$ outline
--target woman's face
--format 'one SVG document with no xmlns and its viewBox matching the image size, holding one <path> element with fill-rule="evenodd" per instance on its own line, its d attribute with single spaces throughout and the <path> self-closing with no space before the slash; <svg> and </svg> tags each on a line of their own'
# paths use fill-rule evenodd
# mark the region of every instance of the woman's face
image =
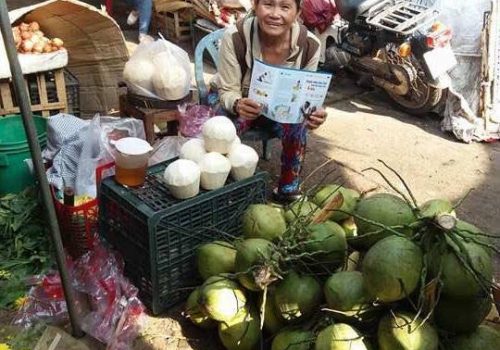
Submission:
<svg viewBox="0 0 500 350">
<path fill-rule="evenodd" d="M 255 13 L 258 20 L 260 30 L 261 30 L 266 34 L 270 36 L 281 36 L 288 32 L 300 13 L 295 0 L 255 0 Z"/>
</svg>

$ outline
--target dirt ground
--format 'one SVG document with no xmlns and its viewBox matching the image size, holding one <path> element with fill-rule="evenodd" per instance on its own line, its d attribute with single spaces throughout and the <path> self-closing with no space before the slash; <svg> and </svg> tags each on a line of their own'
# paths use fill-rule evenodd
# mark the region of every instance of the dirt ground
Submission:
<svg viewBox="0 0 500 350">
<path fill-rule="evenodd" d="M 376 160 L 380 159 L 396 169 L 409 185 L 420 203 L 432 198 L 445 198 L 457 203 L 472 190 L 458 210 L 458 216 L 492 234 L 500 234 L 500 143 L 483 143 L 463 144 L 440 130 L 440 121 L 437 116 L 415 117 L 397 110 L 379 90 L 370 91 L 356 87 L 354 80 L 342 73 L 334 79 L 326 104 L 329 118 L 320 129 L 310 134 L 303 175 L 307 177 L 314 171 L 305 183 L 306 188 L 321 181 L 343 183 L 347 186 L 363 191 L 377 187 L 383 191 L 388 190 L 387 186 L 375 172 L 362 170 L 373 167 L 383 170 L 382 165 Z M 179 310 L 173 310 L 171 315 L 151 319 L 142 337 L 136 340 L 134 349 L 148 350 L 165 349 L 219 349 L 213 332 L 201 334 L 182 318 Z M 274 184 L 279 173 L 280 144 L 273 140 L 272 160 L 259 163 L 261 167 L 269 172 Z M 134 50 L 137 31 L 125 31 L 130 49 Z M 20 1 L 8 1 L 13 9 Z M 500 277 L 500 267 L 497 260 L 497 278 Z M 399 188 L 403 187 L 391 176 Z"/>
</svg>

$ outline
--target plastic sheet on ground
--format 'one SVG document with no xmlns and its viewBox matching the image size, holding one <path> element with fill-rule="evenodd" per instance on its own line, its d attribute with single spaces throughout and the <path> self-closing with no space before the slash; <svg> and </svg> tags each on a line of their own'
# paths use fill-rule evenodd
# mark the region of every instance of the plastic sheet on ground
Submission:
<svg viewBox="0 0 500 350">
<path fill-rule="evenodd" d="M 483 26 L 484 13 L 491 9 L 491 0 L 478 0 L 473 2 L 462 0 L 412 0 L 412 2 L 436 7 L 440 11 L 439 20 L 452 27 L 453 32 L 452 47 L 457 58 L 458 64 L 450 73 L 452 80 L 452 87 L 447 99 L 443 122 L 441 126 L 444 131 L 452 132 L 457 138 L 465 142 L 478 141 L 488 141 L 500 138 L 500 124 L 490 123 L 489 129 L 485 129 L 485 123 L 479 114 L 480 89 L 481 81 L 481 33 Z"/>
</svg>

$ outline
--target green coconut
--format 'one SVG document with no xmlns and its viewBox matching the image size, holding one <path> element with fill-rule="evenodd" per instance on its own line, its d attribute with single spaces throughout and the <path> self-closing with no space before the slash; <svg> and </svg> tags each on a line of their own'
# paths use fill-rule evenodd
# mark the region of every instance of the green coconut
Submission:
<svg viewBox="0 0 500 350">
<path fill-rule="evenodd" d="M 313 254 L 312 259 L 319 262 L 328 263 L 329 267 L 335 268 L 343 264 L 345 261 L 347 253 L 347 242 L 345 237 L 345 233 L 341 226 L 334 222 L 330 221 L 317 224 L 313 224 L 308 227 L 308 236 L 304 242 L 304 251 Z"/>
<path fill-rule="evenodd" d="M 222 322 L 226 322 L 235 317 L 238 312 L 243 309 L 246 303 L 246 297 L 244 292 L 237 283 L 229 279 L 225 276 L 213 276 L 208 278 L 200 288 L 198 303 L 205 314 L 209 316 L 211 319 Z"/>
<path fill-rule="evenodd" d="M 235 269 L 238 274 L 239 282 L 247 289 L 254 291 L 258 291 L 262 290 L 261 285 L 257 284 L 255 280 L 254 273 L 259 267 L 264 265 L 271 257 L 273 249 L 273 244 L 267 240 L 259 238 L 251 238 L 236 244 L 236 249 L 237 249 L 235 261 Z"/>
<path fill-rule="evenodd" d="M 353 217 L 350 217 L 342 222 L 341 225 L 344 230 L 345 234 L 346 234 L 346 238 L 356 237 L 358 235 L 357 231 L 357 227 Z"/>
<path fill-rule="evenodd" d="M 285 218 L 286 222 L 290 224 L 301 218 L 312 218 L 315 214 L 319 212 L 320 208 L 315 204 L 311 202 L 304 200 L 300 200 L 291 204 L 289 208 L 285 212 Z"/>
<path fill-rule="evenodd" d="M 334 318 L 344 322 L 357 321 L 361 322 L 370 320 L 374 313 L 375 309 L 369 302 L 364 286 L 362 273 L 357 271 L 350 272 L 344 271 L 333 274 L 326 282 L 323 289 L 328 306 L 328 308 L 332 309 Z"/>
<path fill-rule="evenodd" d="M 218 324 L 213 320 L 211 319 L 203 312 L 198 303 L 198 301 L 200 294 L 200 288 L 196 288 L 189 296 L 186 302 L 185 308 L 185 312 L 188 317 L 192 323 L 199 327 L 204 328 L 215 328 Z"/>
<path fill-rule="evenodd" d="M 322 295 L 321 286 L 314 277 L 302 275 L 300 275 L 292 270 L 287 276 L 276 285 L 274 299 L 274 303 L 279 315 L 286 321 L 291 321 L 304 318 L 313 313 L 319 305 L 322 299 Z"/>
<path fill-rule="evenodd" d="M 491 327 L 484 325 L 480 325 L 474 332 L 457 336 L 451 339 L 448 345 L 447 349 L 452 350 L 495 350 L 500 349 L 500 331 Z"/>
<path fill-rule="evenodd" d="M 235 272 L 235 265 L 236 249 L 232 244 L 222 241 L 215 241 L 213 242 L 202 245 L 198 248 L 196 253 L 197 265 L 200 276 L 205 280 L 209 277 L 224 273 Z"/>
<path fill-rule="evenodd" d="M 397 313 L 393 315 L 389 314 L 383 317 L 379 324 L 378 331 L 378 342 L 380 350 L 437 350 L 439 343 L 438 335 L 435 329 L 427 322 L 423 324 L 420 318 L 415 319 L 415 315 L 408 313 Z"/>
<path fill-rule="evenodd" d="M 359 200 L 354 210 L 354 218 L 357 228 L 358 237 L 352 237 L 347 241 L 358 250 L 367 249 L 377 242 L 386 237 L 393 235 L 390 231 L 381 229 L 381 227 L 361 219 L 362 218 L 390 227 L 408 225 L 415 222 L 416 218 L 411 207 L 405 201 L 399 197 L 388 193 L 380 193 Z M 395 228 L 394 230 L 407 235 L 411 234 L 411 230 L 407 228 Z M 375 234 L 372 233 L 381 231 Z"/>
<path fill-rule="evenodd" d="M 250 310 L 246 306 L 232 319 L 226 322 L 221 322 L 218 329 L 219 337 L 222 343 L 227 350 L 254 350 L 256 347 L 261 337 L 260 322 L 258 315 L 254 310 Z"/>
<path fill-rule="evenodd" d="M 455 227 L 459 232 L 462 236 L 471 237 L 485 245 L 490 245 L 492 242 L 490 238 L 486 237 L 484 231 L 469 223 L 461 220 L 457 220 L 456 227 Z M 482 246 L 489 254 L 493 255 L 493 249 Z"/>
<path fill-rule="evenodd" d="M 309 331 L 300 329 L 289 329 L 279 332 L 274 338 L 272 343 L 271 350 L 309 350 L 310 346 L 314 339 L 313 333 Z"/>
<path fill-rule="evenodd" d="M 450 248 L 440 257 L 441 264 L 434 264 L 430 270 L 436 277 L 439 273 L 439 267 L 441 271 L 440 277 L 443 284 L 442 293 L 445 295 L 456 298 L 470 298 L 481 294 L 484 290 L 484 285 L 489 285 L 493 277 L 493 260 L 487 249 L 475 243 L 461 240 L 461 244 L 465 250 L 464 259 L 475 272 L 479 275 L 482 282 L 478 282 L 473 275 L 456 255 L 454 251 Z"/>
<path fill-rule="evenodd" d="M 449 201 L 444 199 L 433 199 L 424 203 L 420 208 L 420 213 L 423 217 L 432 218 L 437 216 L 441 214 L 449 214 L 455 216 L 456 214 L 454 210 L 453 204 Z"/>
<path fill-rule="evenodd" d="M 341 323 L 337 323 L 324 329 L 318 334 L 315 345 L 315 350 L 369 350 L 370 348 L 368 344 L 356 329 L 347 324 Z"/>
<path fill-rule="evenodd" d="M 279 209 L 270 205 L 260 204 L 254 204 L 249 206 L 243 215 L 242 226 L 243 234 L 245 238 L 261 238 L 271 240 L 281 237 L 286 230 L 286 223 L 284 218 Z"/>
<path fill-rule="evenodd" d="M 264 326 L 265 330 L 271 334 L 275 334 L 279 332 L 285 325 L 285 320 L 282 319 L 275 306 L 274 301 L 274 288 L 269 288 L 267 292 L 266 302 L 264 308 L 265 306 L 264 321 Z M 262 296 L 259 304 L 260 306 L 262 302 Z"/>
<path fill-rule="evenodd" d="M 403 299 L 411 294 L 415 289 L 420 281 L 423 264 L 423 258 L 421 249 L 414 243 L 410 240 L 403 237 L 395 236 L 390 236 L 375 244 L 367 253 L 363 261 L 362 269 L 366 291 L 373 297 L 382 302 L 387 303 L 397 301 Z"/>
<path fill-rule="evenodd" d="M 434 320 L 438 328 L 448 332 L 455 333 L 472 332 L 482 323 L 489 313 L 492 307 L 492 302 L 489 296 L 471 298 L 469 299 L 456 299 L 447 297 L 442 295 L 439 300 L 434 310 Z"/>
<path fill-rule="evenodd" d="M 330 200 L 339 193 L 341 193 L 343 198 L 343 203 L 339 209 L 340 211 L 332 211 L 329 219 L 336 222 L 340 222 L 348 218 L 350 213 L 353 211 L 360 196 L 359 192 L 336 184 L 330 184 L 322 187 L 315 195 L 312 200 L 317 206 L 323 207 Z"/>
</svg>

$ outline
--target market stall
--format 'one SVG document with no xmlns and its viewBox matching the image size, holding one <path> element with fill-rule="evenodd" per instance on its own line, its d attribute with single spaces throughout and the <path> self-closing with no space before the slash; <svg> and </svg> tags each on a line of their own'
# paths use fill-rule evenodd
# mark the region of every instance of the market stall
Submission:
<svg viewBox="0 0 500 350">
<path fill-rule="evenodd" d="M 114 108 L 118 109 L 118 93 L 116 87 L 121 78 L 124 65 L 128 58 L 128 53 L 123 35 L 115 21 L 104 12 L 86 3 L 74 0 L 50 0 L 31 6 L 17 9 L 10 12 L 9 16 L 13 24 L 37 22 L 45 35 L 51 38 L 60 38 L 63 42 L 67 53 L 65 57 L 66 61 L 57 65 L 64 66 L 75 76 L 79 83 L 79 102 L 81 106 L 80 112 L 82 117 L 91 118 L 96 113 L 105 113 Z M 30 65 L 21 61 L 24 73 L 31 73 L 35 70 L 40 70 L 40 64 Z M 2 42 L 0 46 L 0 60 L 2 69 L 8 68 Z M 61 54 L 52 54 L 54 58 L 49 60 L 50 64 L 49 69 L 53 69 L 55 59 L 59 62 L 64 58 Z M 7 70 L 1 77 L 11 76 Z"/>
</svg>

